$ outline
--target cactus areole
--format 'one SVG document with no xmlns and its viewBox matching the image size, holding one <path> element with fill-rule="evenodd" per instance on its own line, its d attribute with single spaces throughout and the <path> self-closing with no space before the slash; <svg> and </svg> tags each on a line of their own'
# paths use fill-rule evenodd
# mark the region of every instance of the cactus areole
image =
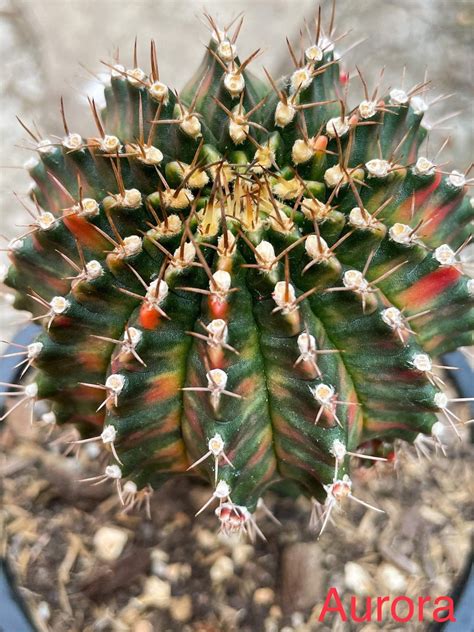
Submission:
<svg viewBox="0 0 474 632">
<path fill-rule="evenodd" d="M 425 137 L 426 84 L 381 94 L 360 75 L 366 97 L 356 105 L 347 104 L 347 72 L 342 72 L 334 48 L 335 32 L 318 21 L 300 56 L 290 48 L 291 73 L 279 81 L 266 74 L 265 83 L 248 70 L 259 51 L 241 60 L 236 45 L 239 23 L 221 31 L 208 16 L 212 36 L 200 68 L 179 95 L 160 78 L 154 42 L 147 71 L 138 66 L 136 49 L 132 66 L 110 65 L 103 109 L 89 101 L 98 133 L 87 139 L 69 128 L 61 103 L 65 135 L 57 142 L 29 132 L 37 157 L 28 161 L 34 220 L 27 232 L 10 243 L 6 284 L 15 290 L 15 308 L 29 311 L 44 326 L 36 342 L 25 350 L 29 381 L 15 391 L 31 406 L 40 398 L 51 403 L 50 423 L 76 425 L 84 440 L 97 439 L 108 456 L 96 481 L 112 480 L 122 502 L 132 505 L 170 478 L 183 475 L 204 477 L 212 487 L 202 511 L 214 510 L 224 532 L 259 532 L 253 514 L 265 490 L 284 481 L 321 504 L 324 525 L 332 508 L 348 498 L 364 503 L 364 489 L 353 489 L 349 466 L 387 458 L 397 440 L 413 442 L 424 435 L 440 443 L 440 411 L 455 431 L 457 422 L 436 372 L 436 356 L 472 342 L 474 283 L 464 272 L 460 254 L 468 239 L 474 201 L 467 196 L 467 173 L 441 171 L 435 155 L 420 153 Z"/>
</svg>

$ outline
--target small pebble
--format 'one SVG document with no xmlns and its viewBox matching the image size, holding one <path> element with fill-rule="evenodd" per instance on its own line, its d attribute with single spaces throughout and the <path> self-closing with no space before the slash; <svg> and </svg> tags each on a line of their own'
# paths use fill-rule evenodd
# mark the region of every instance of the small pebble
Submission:
<svg viewBox="0 0 474 632">
<path fill-rule="evenodd" d="M 405 591 L 407 584 L 406 578 L 399 569 L 392 565 L 384 562 L 377 570 L 377 577 L 386 587 L 392 594 L 400 594 Z"/>
<path fill-rule="evenodd" d="M 232 551 L 232 558 L 236 566 L 239 567 L 244 566 L 246 562 L 251 559 L 255 552 L 254 547 L 248 544 L 238 544 Z"/>
<path fill-rule="evenodd" d="M 344 571 L 344 579 L 347 589 L 353 593 L 362 596 L 367 595 L 371 592 L 373 587 L 370 575 L 361 565 L 354 562 L 349 562 L 345 564 Z"/>
<path fill-rule="evenodd" d="M 164 551 L 160 549 L 156 548 L 151 551 L 151 569 L 153 574 L 163 578 L 167 577 L 167 570 L 168 566 L 167 563 L 169 559 L 169 555 Z"/>
<path fill-rule="evenodd" d="M 283 616 L 282 611 L 279 605 L 272 605 L 269 611 L 270 618 L 271 617 L 277 619 L 281 618 Z"/>
<path fill-rule="evenodd" d="M 253 596 L 254 603 L 257 605 L 268 606 L 272 604 L 274 600 L 275 596 L 274 592 L 271 588 L 265 587 L 256 589 Z"/>
<path fill-rule="evenodd" d="M 192 598 L 188 595 L 184 595 L 177 597 L 173 597 L 170 602 L 170 606 L 169 607 L 172 618 L 176 621 L 181 622 L 185 622 L 190 620 L 192 615 Z"/>
<path fill-rule="evenodd" d="M 234 572 L 234 565 L 232 561 L 228 556 L 222 556 L 217 559 L 210 569 L 211 580 L 215 583 L 219 584 L 233 576 Z"/>
<path fill-rule="evenodd" d="M 128 534 L 123 530 L 115 527 L 103 526 L 95 534 L 93 540 L 94 546 L 98 557 L 104 561 L 112 562 L 119 558 L 128 540 Z"/>
<path fill-rule="evenodd" d="M 146 620 L 140 620 L 135 624 L 133 628 L 133 632 L 154 632 L 154 628 L 152 623 L 150 621 Z"/>
<path fill-rule="evenodd" d="M 166 569 L 166 577 L 170 582 L 175 583 L 180 580 L 184 580 L 189 579 L 192 573 L 192 568 L 190 564 L 184 563 L 175 563 L 173 564 L 169 564 Z"/>
<path fill-rule="evenodd" d="M 138 599 L 144 606 L 153 606 L 162 609 L 168 608 L 170 604 L 171 592 L 171 585 L 155 576 L 151 576 L 146 579 L 143 592 Z"/>
<path fill-rule="evenodd" d="M 218 542 L 216 534 L 209 530 L 203 529 L 199 529 L 196 533 L 196 537 L 199 547 L 207 550 L 211 550 L 217 546 Z"/>
</svg>

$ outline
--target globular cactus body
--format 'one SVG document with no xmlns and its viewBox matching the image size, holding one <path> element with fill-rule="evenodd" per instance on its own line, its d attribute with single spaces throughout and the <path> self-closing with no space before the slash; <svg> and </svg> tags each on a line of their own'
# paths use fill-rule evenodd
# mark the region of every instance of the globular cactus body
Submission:
<svg viewBox="0 0 474 632">
<path fill-rule="evenodd" d="M 290 480 L 295 488 L 330 507 L 352 493 L 348 467 L 351 456 L 380 459 L 397 438 L 412 442 L 421 433 L 430 435 L 440 409 L 453 421 L 431 358 L 472 341 L 472 281 L 464 274 L 456 253 L 468 236 L 474 205 L 465 195 L 466 176 L 455 171 L 445 174 L 418 150 L 425 137 L 423 85 L 409 92 L 394 89 L 385 99 L 374 93 L 350 111 L 343 96 L 347 77 L 341 73 L 332 42 L 319 28 L 300 59 L 292 52 L 295 68 L 288 77 L 267 87 L 247 70 L 252 57 L 239 62 L 234 40 L 211 22 L 212 38 L 201 68 L 179 96 L 160 81 L 154 44 L 151 49 L 151 73 L 114 65 L 102 113 L 91 101 L 98 137 L 85 139 L 65 127 L 66 136 L 59 144 L 34 137 L 39 158 L 29 164 L 37 215 L 29 233 L 10 244 L 11 267 L 5 282 L 16 290 L 16 307 L 29 310 L 45 325 L 29 360 L 38 373 L 25 398 L 51 400 L 57 423 L 75 423 L 85 438 L 100 436 L 112 459 L 102 479 L 116 479 L 123 499 L 187 472 L 209 479 L 224 531 L 256 529 L 251 516 L 266 488 Z"/>
</svg>

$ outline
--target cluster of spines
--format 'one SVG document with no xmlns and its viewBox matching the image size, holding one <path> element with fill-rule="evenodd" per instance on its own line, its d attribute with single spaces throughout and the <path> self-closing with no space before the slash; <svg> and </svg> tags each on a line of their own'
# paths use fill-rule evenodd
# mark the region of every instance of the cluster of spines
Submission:
<svg viewBox="0 0 474 632">
<path fill-rule="evenodd" d="M 373 437 L 414 439 L 419 431 L 430 433 L 436 420 L 431 411 L 442 410 L 454 428 L 458 421 L 438 387 L 433 363 L 422 347 L 436 354 L 471 339 L 465 307 L 473 282 L 463 277 L 457 253 L 464 245 L 472 204 L 462 199 L 467 176 L 455 171 L 444 177 L 433 161 L 416 155 L 423 137 L 424 83 L 409 92 L 393 89 L 387 99 L 370 96 L 364 80 L 365 99 L 348 115 L 330 38 L 323 35 L 318 19 L 315 38 L 299 60 L 290 46 L 295 69 L 280 88 L 269 75 L 272 93 L 268 95 L 246 69 L 256 54 L 239 63 L 234 40 L 214 27 L 204 71 L 179 97 L 160 81 L 155 48 L 151 46 L 151 72 L 148 78 L 135 61 L 132 71 L 116 64 L 106 93 L 107 107 L 102 116 L 90 102 L 99 136 L 85 140 L 69 130 L 61 103 L 66 137 L 57 145 L 33 135 L 41 160 L 28 166 L 36 184 L 33 195 L 37 210 L 29 233 L 9 246 L 13 263 L 8 282 L 22 294 L 17 305 L 38 313 L 48 332 L 26 354 L 28 362 L 41 370 L 40 380 L 16 392 L 31 402 L 38 394 L 59 404 L 60 421 L 75 421 L 85 426 L 103 425 L 103 409 L 107 409 L 107 424 L 100 437 L 117 461 L 99 480 L 116 479 L 122 501 L 121 474 L 131 475 L 142 490 L 174 473 L 207 464 L 197 446 L 214 459 L 215 494 L 226 530 L 251 524 L 249 516 L 264 488 L 283 477 L 297 480 L 308 492 L 329 503 L 351 494 L 346 468 L 348 455 L 378 457 L 351 449 Z M 398 401 L 401 389 L 410 389 L 411 401 L 401 420 L 386 423 Z M 459 314 L 456 335 L 438 321 L 441 312 L 450 328 Z M 387 352 L 385 373 L 378 357 L 382 348 Z M 157 403 L 165 412 L 153 423 Z M 399 387 L 379 383 L 382 379 L 401 382 Z M 219 459 L 225 476 L 218 479 Z"/>
</svg>

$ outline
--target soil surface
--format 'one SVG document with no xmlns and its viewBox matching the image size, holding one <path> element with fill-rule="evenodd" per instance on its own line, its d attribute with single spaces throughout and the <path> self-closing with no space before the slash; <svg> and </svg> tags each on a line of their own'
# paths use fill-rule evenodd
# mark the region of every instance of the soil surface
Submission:
<svg viewBox="0 0 474 632">
<path fill-rule="evenodd" d="M 357 595 L 360 608 L 365 609 L 365 596 L 406 595 L 415 600 L 423 595 L 448 595 L 469 554 L 473 522 L 472 448 L 467 441 L 459 441 L 446 427 L 447 457 L 431 448 L 429 457 L 418 458 L 413 448 L 400 448 L 395 464 L 378 463 L 375 467 L 358 467 L 353 473 L 354 495 L 386 511 L 383 515 L 350 501 L 336 512 L 321 537 L 309 528 L 311 502 L 268 495 L 266 505 L 281 525 L 260 509 L 257 521 L 266 538 L 253 544 L 243 539 L 230 540 L 217 532 L 217 520 L 211 509 L 194 519 L 194 514 L 208 498 L 211 490 L 194 479 L 171 482 L 152 495 L 150 521 L 144 511 L 123 513 L 113 486 L 81 483 L 77 480 L 104 471 L 95 443 L 64 456 L 70 437 L 63 427 L 47 438 L 45 429 L 30 425 L 26 414 L 12 415 L 0 438 L 3 456 L 0 475 L 5 477 L 3 493 L 5 534 L 3 546 L 39 630 L 57 632 L 280 632 L 303 632 L 333 630 L 425 630 L 433 608 L 426 606 L 426 623 L 393 624 L 386 607 L 384 621 L 342 625 L 339 618 L 329 614 L 324 623 L 317 622 L 330 586 L 336 587 L 347 609 L 351 595 Z M 458 406 L 456 412 L 467 419 L 468 411 Z"/>
</svg>

